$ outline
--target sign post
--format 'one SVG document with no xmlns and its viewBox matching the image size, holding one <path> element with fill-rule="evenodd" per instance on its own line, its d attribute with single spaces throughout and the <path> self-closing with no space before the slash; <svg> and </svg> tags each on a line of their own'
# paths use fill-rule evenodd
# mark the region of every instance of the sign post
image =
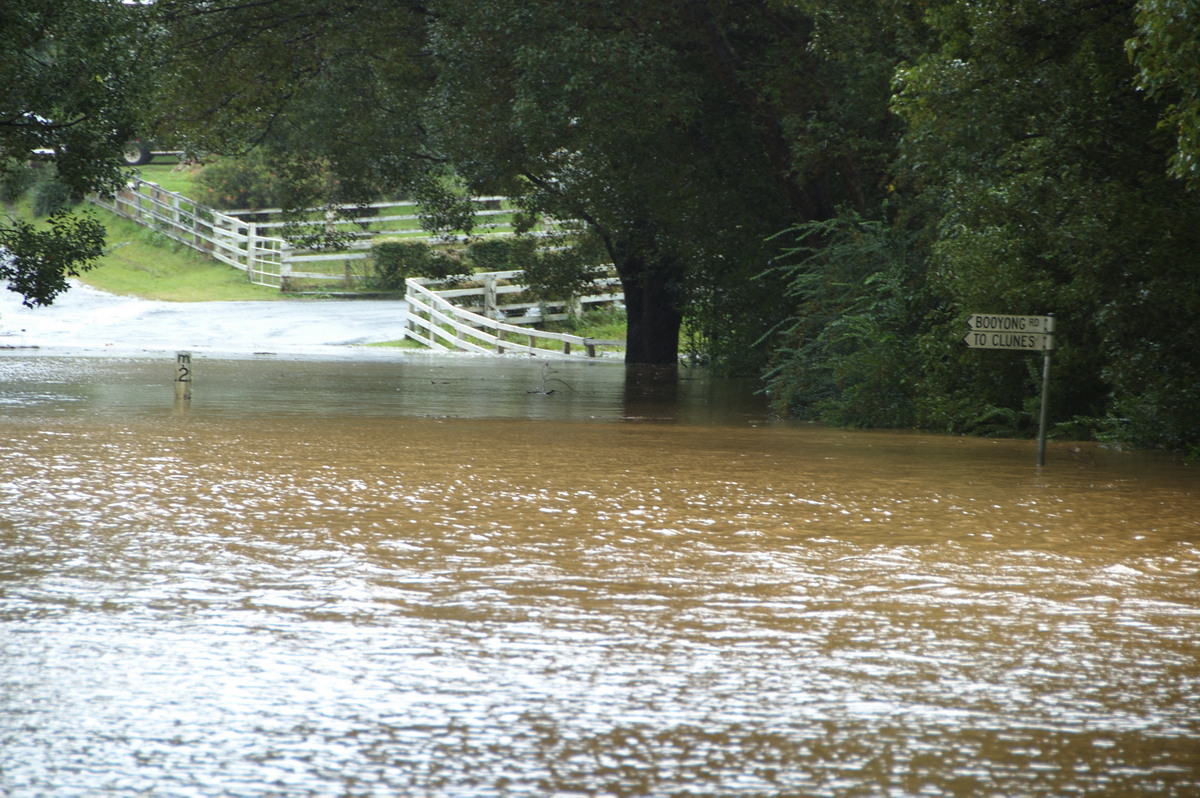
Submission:
<svg viewBox="0 0 1200 798">
<path fill-rule="evenodd" d="M 1049 328 L 1047 344 L 1044 350 L 1043 359 L 1042 390 L 1040 410 L 1037 455 L 1037 466 L 1041 467 L 1045 465 L 1046 440 L 1048 413 L 1050 366 L 1053 349 L 1053 316 L 1048 316 Z"/>
<path fill-rule="evenodd" d="M 1002 314 L 971 314 L 967 319 L 968 331 L 962 340 L 968 347 L 976 349 L 999 349 L 1043 352 L 1043 380 L 1039 423 L 1037 465 L 1042 467 L 1045 462 L 1046 435 L 1048 416 L 1049 382 L 1051 358 L 1054 346 L 1055 319 L 1053 315 L 1033 316 Z"/>
</svg>

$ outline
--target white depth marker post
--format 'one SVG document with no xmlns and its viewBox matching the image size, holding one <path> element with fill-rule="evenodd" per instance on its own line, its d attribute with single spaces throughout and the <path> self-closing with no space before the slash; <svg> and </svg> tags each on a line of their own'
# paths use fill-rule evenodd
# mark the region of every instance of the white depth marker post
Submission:
<svg viewBox="0 0 1200 798">
<path fill-rule="evenodd" d="M 174 381 L 176 403 L 185 403 L 190 401 L 192 394 L 192 378 L 191 355 L 187 352 L 179 352 L 176 357 L 177 363 Z"/>
</svg>

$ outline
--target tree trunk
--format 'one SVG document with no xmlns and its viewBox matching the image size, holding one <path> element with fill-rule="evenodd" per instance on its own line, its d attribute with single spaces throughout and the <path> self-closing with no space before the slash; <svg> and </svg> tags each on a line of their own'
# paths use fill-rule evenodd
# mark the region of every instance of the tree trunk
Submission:
<svg viewBox="0 0 1200 798">
<path fill-rule="evenodd" d="M 627 315 L 626 364 L 639 364 L 674 365 L 678 363 L 679 349 L 679 336 L 682 320 L 680 309 L 680 276 L 673 258 L 660 258 L 651 263 L 645 253 L 631 253 L 626 257 L 613 259 L 623 285 Z"/>
</svg>

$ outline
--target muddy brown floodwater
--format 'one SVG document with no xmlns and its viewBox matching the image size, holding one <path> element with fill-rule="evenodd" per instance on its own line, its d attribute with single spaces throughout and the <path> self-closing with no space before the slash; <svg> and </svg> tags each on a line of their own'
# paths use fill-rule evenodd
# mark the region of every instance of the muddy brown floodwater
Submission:
<svg viewBox="0 0 1200 798">
<path fill-rule="evenodd" d="M 171 359 L 31 357 L 11 353 L 0 357 L 0 787 L 5 796 L 433 796 L 586 795 L 993 796 L 1196 795 L 1200 788 L 1200 504 L 1197 466 L 1161 455 L 1052 444 L 1045 469 L 1035 468 L 1033 443 L 770 424 L 746 388 L 689 374 L 677 384 L 614 366 L 415 356 L 384 362 L 198 360 L 193 404 L 174 407 Z"/>
</svg>

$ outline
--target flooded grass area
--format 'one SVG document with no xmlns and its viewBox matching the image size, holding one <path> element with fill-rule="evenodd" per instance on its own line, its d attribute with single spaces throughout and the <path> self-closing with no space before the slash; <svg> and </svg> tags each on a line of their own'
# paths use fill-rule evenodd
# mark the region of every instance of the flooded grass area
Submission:
<svg viewBox="0 0 1200 798">
<path fill-rule="evenodd" d="M 1194 466 L 1168 456 L 1053 443 L 1046 468 L 1034 467 L 1034 443 L 771 424 L 750 388 L 686 371 L 679 380 L 610 364 L 558 363 L 398 354 L 387 360 L 197 359 L 194 401 L 174 404 L 170 358 L 42 358 L 5 354 L 0 370 L 0 793 L 13 796 L 590 795 L 1193 795 L 1200 776 L 1200 487 Z"/>
</svg>

